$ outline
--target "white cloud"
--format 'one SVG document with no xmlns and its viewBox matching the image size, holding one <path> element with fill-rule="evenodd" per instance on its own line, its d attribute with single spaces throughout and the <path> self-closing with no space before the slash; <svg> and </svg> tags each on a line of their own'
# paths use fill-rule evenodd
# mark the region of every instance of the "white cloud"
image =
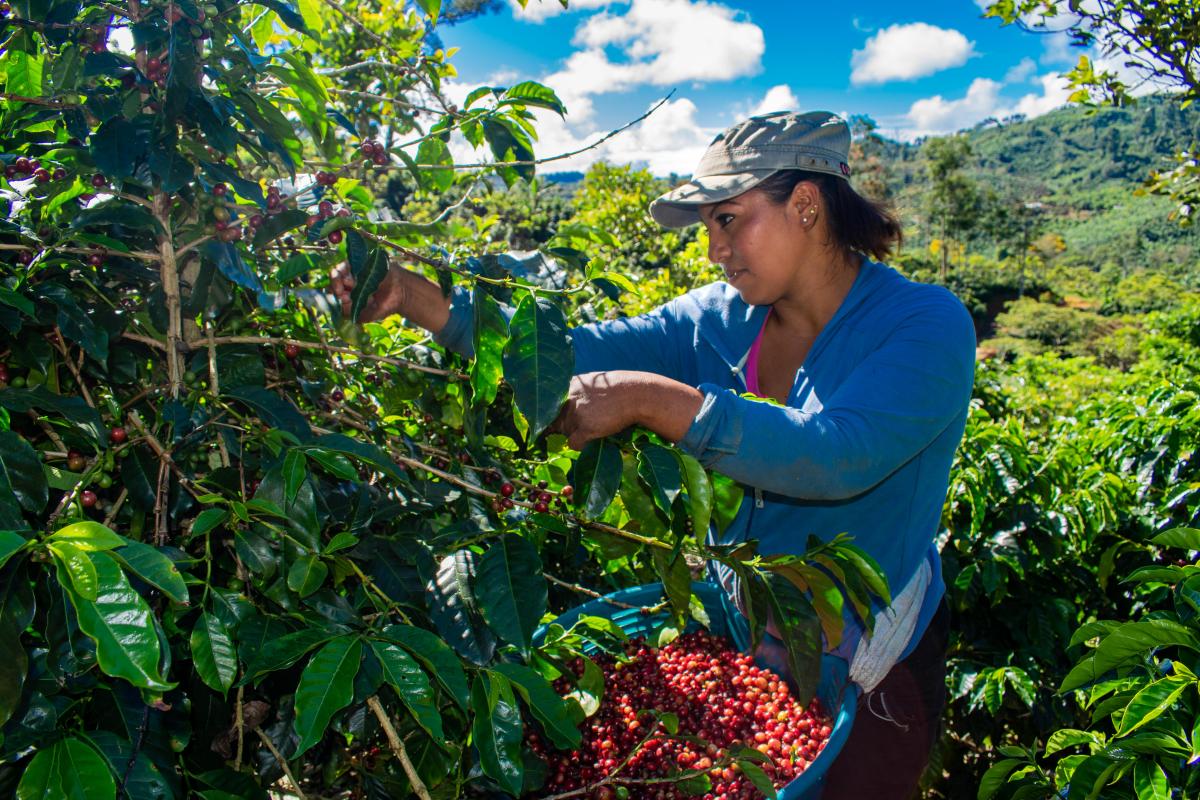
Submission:
<svg viewBox="0 0 1200 800">
<path fill-rule="evenodd" d="M 758 73 L 766 44 L 762 30 L 741 13 L 721 4 L 702 0 L 633 0 L 629 11 L 621 16 L 606 12 L 590 17 L 577 32 L 573 43 L 595 50 L 618 46 L 632 61 L 642 82 L 657 85 L 666 85 L 695 80 L 726 80 Z"/>
<path fill-rule="evenodd" d="M 1030 79 L 1037 70 L 1037 64 L 1030 58 L 1023 58 L 1020 62 L 1009 69 L 1004 78 L 1004 83 L 1009 84 L 1023 83 Z"/>
<path fill-rule="evenodd" d="M 897 80 L 911 80 L 961 65 L 975 54 L 974 43 L 957 31 L 918 22 L 909 24 L 898 24 L 885 28 L 867 41 L 863 49 L 854 51 L 851 60 L 852 65 L 851 82 L 856 85 L 885 83 Z"/>
<path fill-rule="evenodd" d="M 1066 104 L 1070 92 L 1065 79 L 1058 73 L 1052 72 L 1038 77 L 1041 93 L 1027 93 L 1014 103 L 1006 101 L 1001 95 L 1004 84 L 985 78 L 976 78 L 961 99 L 947 99 L 940 95 L 916 101 L 910 108 L 896 134 L 901 138 L 914 139 L 922 136 L 944 134 L 968 128 L 988 118 L 1002 119 L 1017 114 L 1033 117 L 1039 116 Z"/>
<path fill-rule="evenodd" d="M 572 124 L 587 123 L 593 112 L 591 97 L 647 85 L 664 86 L 696 81 L 730 80 L 760 72 L 765 43 L 762 30 L 731 8 L 703 0 L 634 0 L 626 13 L 601 12 L 587 19 L 577 30 L 573 43 L 582 47 L 567 58 L 561 69 L 542 79 L 561 96 L 569 111 Z"/>
<path fill-rule="evenodd" d="M 752 108 L 749 114 L 751 116 L 777 111 L 797 111 L 800 103 L 788 85 L 780 84 L 770 88 L 756 106 Z"/>
<path fill-rule="evenodd" d="M 574 11 L 599 8 L 611 5 L 622 0 L 571 0 L 568 8 L 564 8 L 558 0 L 529 0 L 523 9 L 517 0 L 510 0 L 510 6 L 515 18 L 535 23 L 541 23 L 547 18 Z"/>
<path fill-rule="evenodd" d="M 654 174 L 665 175 L 671 173 L 690 175 L 717 131 L 703 127 L 696 118 L 697 107 L 689 98 L 680 98 L 666 103 L 642 122 L 593 148 L 571 157 L 539 165 L 539 172 L 583 171 L 598 160 L 649 168 Z M 575 131 L 552 111 L 534 110 L 538 135 L 535 150 L 540 159 L 578 150 L 601 139 L 609 131 L 592 127 L 582 132 Z M 476 163 L 486 157 L 486 147 L 476 152 L 459 136 L 451 141 L 451 150 L 457 162 Z"/>
<path fill-rule="evenodd" d="M 1042 76 L 1038 79 L 1042 88 L 1042 94 L 1027 94 L 1022 97 L 1013 108 L 994 115 L 998 117 L 1009 116 L 1013 114 L 1022 114 L 1028 117 L 1036 117 L 1061 107 L 1067 103 L 1071 91 L 1068 86 L 1066 79 L 1058 73 L 1052 72 Z"/>
<path fill-rule="evenodd" d="M 998 107 L 1002 84 L 986 78 L 977 78 L 971 84 L 965 97 L 955 100 L 948 100 L 940 95 L 915 101 L 906 116 L 909 126 L 908 134 L 913 138 L 930 134 L 951 132 L 971 125 L 989 116 L 994 116 L 993 110 Z"/>
<path fill-rule="evenodd" d="M 1077 48 L 1072 47 L 1071 38 L 1065 33 L 1057 33 L 1053 34 L 1046 34 L 1043 40 L 1043 51 L 1039 58 L 1039 62 L 1044 65 L 1074 65 L 1077 61 L 1081 51 Z"/>
</svg>

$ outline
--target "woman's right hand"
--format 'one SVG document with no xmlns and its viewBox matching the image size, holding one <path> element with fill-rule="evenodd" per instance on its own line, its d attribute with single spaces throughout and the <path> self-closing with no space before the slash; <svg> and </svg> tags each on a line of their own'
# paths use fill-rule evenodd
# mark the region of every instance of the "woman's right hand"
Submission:
<svg viewBox="0 0 1200 800">
<path fill-rule="evenodd" d="M 393 265 L 378 286 L 361 311 L 356 321 L 361 324 L 378 320 L 397 313 L 408 316 L 405 311 L 409 298 L 408 287 L 403 268 Z M 352 309 L 351 296 L 356 283 L 348 264 L 343 261 L 331 273 L 331 287 L 333 293 L 340 303 L 343 316 L 349 317 Z"/>
</svg>

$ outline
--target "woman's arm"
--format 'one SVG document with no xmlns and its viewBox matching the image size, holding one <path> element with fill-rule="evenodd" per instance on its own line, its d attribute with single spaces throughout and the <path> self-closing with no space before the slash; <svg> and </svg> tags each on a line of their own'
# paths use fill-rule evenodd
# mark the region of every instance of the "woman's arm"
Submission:
<svg viewBox="0 0 1200 800">
<path fill-rule="evenodd" d="M 450 299 L 444 296 L 438 285 L 419 274 L 399 266 L 393 265 L 362 310 L 358 322 L 363 323 L 378 320 L 394 314 L 398 314 L 436 335 L 445 327 L 450 317 Z M 333 293 L 341 301 L 343 313 L 349 315 L 351 308 L 351 293 L 355 286 L 355 280 L 347 265 L 341 264 L 332 272 L 331 281 Z"/>
<path fill-rule="evenodd" d="M 870 490 L 918 454 L 966 412 L 973 384 L 975 334 L 969 315 L 957 300 L 949 299 L 912 317 L 889 334 L 884 344 L 860 362 L 837 388 L 820 397 L 820 410 L 809 411 L 750 400 L 714 385 L 702 384 L 703 401 L 692 424 L 678 445 L 703 463 L 736 480 L 772 492 L 805 499 L 844 500 Z"/>
<path fill-rule="evenodd" d="M 642 425 L 673 443 L 682 438 L 690 426 L 704 398 L 700 390 L 654 373 L 623 370 L 579 374 L 573 378 L 567 400 L 552 429 L 567 435 L 569 445 L 578 451 L 589 441 L 614 434 L 633 425 Z"/>
</svg>

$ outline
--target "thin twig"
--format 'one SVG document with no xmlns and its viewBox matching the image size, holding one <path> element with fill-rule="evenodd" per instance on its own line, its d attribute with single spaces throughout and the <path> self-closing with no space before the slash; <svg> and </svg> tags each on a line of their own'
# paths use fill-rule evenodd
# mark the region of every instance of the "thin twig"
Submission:
<svg viewBox="0 0 1200 800">
<path fill-rule="evenodd" d="M 306 800 L 305 796 L 293 774 L 288 763 L 284 758 L 268 735 L 259 728 L 256 728 L 255 731 L 264 744 L 276 759 L 283 771 L 285 775 L 294 788 L 297 796 L 302 800 Z"/>
<path fill-rule="evenodd" d="M 234 772 L 240 772 L 243 753 L 244 735 L 243 710 L 243 702 L 244 686 L 239 685 L 237 693 L 235 711 L 235 724 L 237 733 Z"/>
<path fill-rule="evenodd" d="M 211 321 L 206 321 L 209 376 L 209 390 L 214 402 L 219 402 L 220 392 L 216 355 L 216 347 L 214 341 L 214 328 Z M 223 467 L 229 467 L 231 462 L 223 436 L 218 433 L 217 441 Z"/>
<path fill-rule="evenodd" d="M 168 347 L 165 343 L 151 337 L 127 332 L 123 332 L 122 338 L 141 343 L 154 348 L 165 351 Z"/>
<path fill-rule="evenodd" d="M 577 584 L 570 583 L 544 572 L 544 577 L 550 582 L 592 598 L 602 600 L 615 607 L 633 610 L 650 610 L 650 607 L 642 606 L 637 606 L 620 601 L 611 599 L 600 593 Z"/>
<path fill-rule="evenodd" d="M 416 770 L 402 741 L 387 715 L 377 696 L 373 695 L 367 699 L 367 703 L 382 726 L 388 739 L 392 752 L 399 760 L 405 773 L 408 777 L 414 793 L 422 800 L 432 800 L 428 790 Z"/>
<path fill-rule="evenodd" d="M 94 248 L 81 248 L 52 245 L 51 246 L 0 243 L 0 250 L 29 251 L 43 250 L 41 251 L 85 255 L 91 255 L 99 252 Z M 137 251 L 126 251 L 114 250 L 107 253 L 121 257 L 128 257 L 151 262 L 158 262 L 161 258 L 160 254 Z"/>
<path fill-rule="evenodd" d="M 210 342 L 216 346 L 235 344 L 268 345 L 294 345 L 299 347 L 349 355 L 362 359 L 384 363 L 430 374 L 452 377 L 461 380 L 469 379 L 466 374 L 444 369 L 430 367 L 413 362 L 388 356 L 375 355 L 346 347 L 288 338 L 248 336 L 213 337 Z M 190 348 L 195 346 L 196 342 L 185 343 Z"/>
<path fill-rule="evenodd" d="M 60 328 L 56 324 L 54 331 L 56 335 L 56 339 L 55 343 L 66 365 L 73 375 L 77 382 L 81 394 L 86 403 L 92 408 L 96 407 L 84 381 L 80 370 L 71 359 L 68 347 Z"/>
<path fill-rule="evenodd" d="M 122 488 L 117 498 L 114 502 L 109 512 L 105 517 L 104 524 L 107 527 L 111 527 L 120 509 L 129 495 L 127 489 Z"/>
</svg>

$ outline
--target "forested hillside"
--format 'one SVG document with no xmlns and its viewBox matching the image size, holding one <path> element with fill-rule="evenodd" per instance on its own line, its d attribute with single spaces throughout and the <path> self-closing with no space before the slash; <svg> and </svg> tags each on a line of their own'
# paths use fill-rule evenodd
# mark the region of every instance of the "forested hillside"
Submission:
<svg viewBox="0 0 1200 800">
<path fill-rule="evenodd" d="M 1168 218 L 1172 205 L 1165 198 L 1133 195 L 1152 171 L 1169 169 L 1173 155 L 1200 140 L 1200 112 L 1193 107 L 1183 109 L 1170 98 L 1155 96 L 1123 108 L 1066 107 L 1037 118 L 988 121 L 961 135 L 970 148 L 962 171 L 984 195 L 975 236 L 981 239 L 995 233 L 985 230 L 998 205 L 1018 215 L 1026 204 L 1042 203 L 1027 220 L 1035 235 L 1048 232 L 1062 236 L 1065 248 L 1059 257 L 1063 263 L 1096 268 L 1112 264 L 1127 271 L 1142 266 L 1164 269 L 1177 277 L 1195 279 L 1194 271 L 1181 264 L 1200 240 L 1194 229 L 1185 228 Z M 928 186 L 926 166 L 930 140 L 907 144 L 871 137 L 864 150 L 879 161 L 873 177 L 882 181 L 901 210 L 916 241 L 924 245 L 935 232 L 921 201 Z M 1024 227 L 1021 219 L 1008 236 Z"/>
</svg>

